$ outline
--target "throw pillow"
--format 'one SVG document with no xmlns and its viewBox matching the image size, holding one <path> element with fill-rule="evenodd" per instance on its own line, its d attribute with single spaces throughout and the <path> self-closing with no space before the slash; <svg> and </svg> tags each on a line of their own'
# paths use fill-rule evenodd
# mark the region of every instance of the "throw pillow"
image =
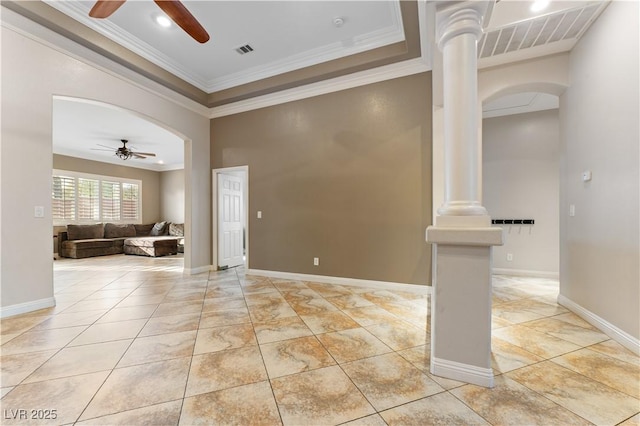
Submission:
<svg viewBox="0 0 640 426">
<path fill-rule="evenodd" d="M 172 236 L 180 236 L 180 237 L 184 236 L 184 224 L 169 223 L 169 235 Z"/>
<path fill-rule="evenodd" d="M 134 224 L 135 232 L 136 232 L 135 236 L 141 237 L 142 236 L 149 236 L 150 232 L 154 225 L 155 224 Z"/>
<path fill-rule="evenodd" d="M 163 222 L 159 222 L 155 224 L 151 230 L 149 235 L 152 236 L 161 236 L 166 235 L 167 229 L 167 223 L 168 222 L 164 221 Z"/>
</svg>

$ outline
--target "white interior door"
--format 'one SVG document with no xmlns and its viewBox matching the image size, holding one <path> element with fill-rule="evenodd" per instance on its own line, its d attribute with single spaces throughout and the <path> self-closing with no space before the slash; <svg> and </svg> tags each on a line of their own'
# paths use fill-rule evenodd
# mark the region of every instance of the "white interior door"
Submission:
<svg viewBox="0 0 640 426">
<path fill-rule="evenodd" d="M 243 196 L 242 191 L 243 183 L 241 177 L 220 173 L 218 175 L 218 264 L 220 268 L 232 267 L 244 264 L 243 251 Z"/>
</svg>

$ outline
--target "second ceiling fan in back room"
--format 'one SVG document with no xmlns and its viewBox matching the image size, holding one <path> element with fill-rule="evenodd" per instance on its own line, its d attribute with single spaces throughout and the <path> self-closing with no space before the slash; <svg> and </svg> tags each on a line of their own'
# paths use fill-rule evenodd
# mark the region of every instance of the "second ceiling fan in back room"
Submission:
<svg viewBox="0 0 640 426">
<path fill-rule="evenodd" d="M 119 140 L 123 143 L 123 146 L 116 149 L 114 155 L 123 160 L 126 160 L 132 157 L 139 159 L 146 159 L 146 157 L 154 157 L 157 155 L 154 153 L 146 153 L 133 151 L 126 146 L 129 140 L 123 139 Z M 113 148 L 105 145 L 97 144 L 99 146 L 103 148 L 92 148 L 92 150 L 109 151 L 113 152 Z"/>
<path fill-rule="evenodd" d="M 204 28 L 198 21 L 179 0 L 154 0 L 157 5 L 179 26 L 194 39 L 200 43 L 206 43 L 210 38 L 207 32 Z M 89 13 L 89 17 L 101 19 L 107 18 L 113 14 L 127 0 L 98 0 Z"/>
</svg>

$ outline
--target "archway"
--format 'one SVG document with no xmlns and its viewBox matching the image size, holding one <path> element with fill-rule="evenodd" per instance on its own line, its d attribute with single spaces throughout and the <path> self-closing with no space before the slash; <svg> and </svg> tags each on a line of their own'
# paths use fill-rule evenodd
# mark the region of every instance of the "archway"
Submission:
<svg viewBox="0 0 640 426">
<path fill-rule="evenodd" d="M 60 163 L 65 170 L 77 173 L 87 173 L 124 179 L 133 177 L 142 184 L 139 224 L 170 219 L 173 223 L 185 223 L 189 217 L 185 214 L 186 207 L 190 204 L 190 192 L 186 187 L 191 183 L 188 175 L 191 171 L 183 166 L 190 150 L 190 140 L 185 135 L 148 115 L 112 104 L 83 98 L 60 96 L 53 96 L 52 113 L 54 168 Z M 135 157 L 124 162 L 107 152 L 100 152 L 100 147 L 115 146 L 122 137 L 131 139 L 133 147 L 139 150 L 139 143 L 146 144 L 141 151 L 159 152 L 157 156 L 140 160 L 135 164 Z M 165 186 L 170 186 L 174 192 L 177 185 L 181 187 L 177 199 L 182 198 L 181 205 L 169 210 L 164 200 L 166 190 Z M 191 250 L 186 247 L 184 265 L 190 265 Z M 152 164 L 157 158 L 164 161 Z M 173 181 L 166 185 L 169 176 Z M 169 168 L 161 164 L 171 163 Z M 54 229 L 60 224 L 54 221 Z M 179 166 L 183 170 L 176 170 Z"/>
<path fill-rule="evenodd" d="M 503 229 L 504 244 L 493 248 L 493 269 L 496 274 L 559 278 L 559 221 L 560 161 L 560 146 L 559 101 L 557 96 L 526 91 L 493 97 L 493 101 L 485 102 L 483 106 L 482 135 L 482 165 L 483 175 L 482 184 L 483 204 L 490 213 L 495 225 Z"/>
</svg>

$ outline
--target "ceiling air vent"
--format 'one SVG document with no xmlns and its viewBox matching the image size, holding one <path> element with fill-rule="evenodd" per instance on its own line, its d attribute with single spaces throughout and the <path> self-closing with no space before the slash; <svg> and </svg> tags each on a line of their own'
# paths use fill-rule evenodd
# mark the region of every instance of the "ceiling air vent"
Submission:
<svg viewBox="0 0 640 426">
<path fill-rule="evenodd" d="M 254 51 L 254 50 L 249 44 L 245 44 L 245 45 L 239 47 L 234 50 L 241 55 L 243 55 Z"/>
<path fill-rule="evenodd" d="M 575 8 L 523 21 L 504 27 L 489 31 L 483 35 L 478 45 L 478 58 L 488 58 L 503 54 L 571 39 L 579 39 L 589 26 L 597 17 L 607 3 L 591 3 L 585 7 Z"/>
</svg>

